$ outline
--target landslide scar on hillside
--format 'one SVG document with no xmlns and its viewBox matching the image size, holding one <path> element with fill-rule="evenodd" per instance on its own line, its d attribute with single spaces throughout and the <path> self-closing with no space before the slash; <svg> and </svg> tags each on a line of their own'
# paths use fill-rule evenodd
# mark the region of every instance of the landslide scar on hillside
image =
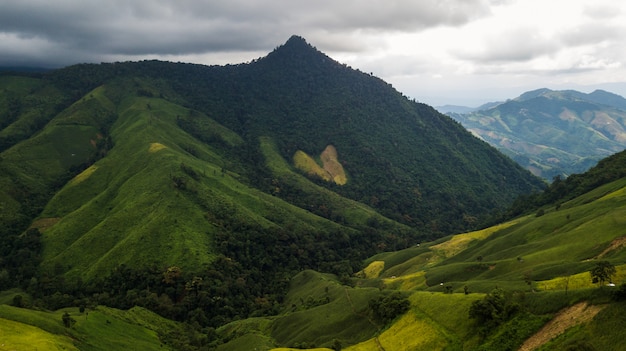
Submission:
<svg viewBox="0 0 626 351">
<path fill-rule="evenodd" d="M 347 177 L 342 165 L 338 160 L 338 154 L 336 148 L 332 145 L 328 145 L 319 156 L 323 166 L 321 166 L 310 156 L 303 151 L 299 150 L 293 155 L 293 160 L 295 167 L 304 172 L 310 176 L 316 176 L 326 181 L 335 183 L 339 185 L 345 185 L 347 182 Z"/>
</svg>

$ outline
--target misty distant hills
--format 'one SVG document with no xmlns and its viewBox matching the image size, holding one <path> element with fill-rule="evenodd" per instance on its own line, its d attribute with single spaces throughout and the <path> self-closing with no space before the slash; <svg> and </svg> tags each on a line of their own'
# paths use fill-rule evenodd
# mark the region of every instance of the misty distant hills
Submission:
<svg viewBox="0 0 626 351">
<path fill-rule="evenodd" d="M 618 95 L 602 90 L 597 90 L 588 94 L 572 90 L 556 91 L 548 89 L 539 89 L 527 92 L 514 99 L 479 107 L 475 110 L 465 110 L 458 108 L 443 107 L 439 108 L 458 121 L 475 135 L 493 145 L 535 174 L 549 180 L 556 176 L 567 176 L 574 173 L 582 173 L 603 158 L 626 148 L 626 99 Z"/>
</svg>

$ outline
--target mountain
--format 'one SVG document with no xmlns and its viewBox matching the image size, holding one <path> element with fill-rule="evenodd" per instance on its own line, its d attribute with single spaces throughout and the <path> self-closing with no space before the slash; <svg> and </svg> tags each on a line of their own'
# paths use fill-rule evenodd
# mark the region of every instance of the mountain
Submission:
<svg viewBox="0 0 626 351">
<path fill-rule="evenodd" d="M 446 114 L 451 113 L 460 114 L 464 114 L 472 112 L 476 110 L 477 110 L 477 108 L 467 107 L 469 106 L 451 105 L 442 105 L 444 106 L 440 106 L 434 107 L 441 113 Z"/>
<path fill-rule="evenodd" d="M 73 66 L 42 74 L 0 75 L 0 334 L 6 347 L 19 348 L 26 344 L 46 349 L 123 350 L 130 349 L 237 350 L 323 347 L 348 350 L 448 349 L 457 350 L 517 350 L 526 341 L 547 349 L 620 349 L 624 334 L 626 252 L 623 233 L 626 203 L 626 151 L 604 159 L 587 172 L 555 181 L 539 193 L 541 181 L 431 107 L 410 101 L 381 80 L 337 63 L 296 36 L 265 57 L 243 65 L 208 66 L 152 61 Z M 496 209 L 505 220 L 484 230 L 468 231 L 482 218 L 491 217 Z M 598 280 L 597 267 L 610 268 Z"/>
<path fill-rule="evenodd" d="M 0 289 L 19 287 L 38 305 L 53 309 L 76 305 L 76 301 L 122 308 L 145 306 L 169 318 L 213 328 L 235 319 L 275 312 L 286 291 L 287 278 L 306 268 L 333 273 L 343 281 L 359 270 L 363 259 L 381 251 L 405 248 L 423 241 L 475 228 L 493 212 L 505 209 L 517 196 L 542 189 L 543 182 L 433 108 L 409 100 L 384 81 L 334 61 L 295 35 L 267 56 L 246 64 L 213 66 L 153 61 L 75 65 L 43 74 L 0 74 L 0 241 Z"/>
<path fill-rule="evenodd" d="M 451 236 L 402 250 L 378 254 L 366 260 L 365 267 L 353 281 L 355 287 L 344 287 L 344 293 L 338 292 L 337 280 L 308 270 L 293 277 L 284 307 L 279 315 L 261 320 L 235 321 L 217 331 L 226 342 L 219 350 L 242 350 L 254 343 L 268 345 L 266 349 L 277 350 L 281 347 L 338 349 L 333 345 L 341 344 L 343 350 L 401 350 L 414 349 L 447 350 L 589 349 L 618 350 L 622 348 L 626 291 L 626 253 L 623 230 L 626 205 L 626 151 L 609 157 L 588 172 L 564 180 L 563 184 L 551 184 L 552 191 L 560 187 L 562 197 L 545 202 L 539 212 L 521 216 L 486 229 Z M 615 269 L 608 280 L 594 283 L 593 270 L 605 264 Z M 381 322 L 376 311 L 379 303 L 394 312 L 386 322 Z M 401 305 L 402 296 L 410 307 L 403 309 L 393 307 Z M 355 324 L 360 325 L 359 332 L 346 333 Z"/>
<path fill-rule="evenodd" d="M 487 110 L 496 106 L 503 103 L 501 102 L 489 102 L 476 107 L 472 107 L 456 105 L 447 105 L 439 106 L 435 107 L 437 111 L 443 114 L 450 114 L 448 113 L 457 114 L 466 114 L 477 111 Z"/>
<path fill-rule="evenodd" d="M 626 146 L 626 99 L 618 95 L 600 90 L 587 94 L 571 90 L 561 91 L 553 91 L 549 89 L 540 89 L 524 93 L 518 97 L 492 107 L 468 113 L 448 113 L 477 136 L 493 145 L 538 176 L 550 180 L 556 176 L 566 176 L 576 173 L 581 173 L 588 169 L 601 159 L 616 152 L 623 150 Z"/>
</svg>

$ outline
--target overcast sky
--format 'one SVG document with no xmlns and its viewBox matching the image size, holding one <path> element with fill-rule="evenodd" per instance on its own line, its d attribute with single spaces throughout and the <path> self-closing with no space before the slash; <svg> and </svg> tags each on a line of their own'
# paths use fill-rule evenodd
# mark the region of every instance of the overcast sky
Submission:
<svg viewBox="0 0 626 351">
<path fill-rule="evenodd" d="M 380 77 L 408 96 L 432 105 L 455 104 L 475 106 L 485 102 L 515 97 L 525 91 L 545 87 L 553 89 L 573 89 L 589 92 L 599 87 L 626 97 L 626 2 L 613 0 L 320 0 L 206 0 L 0 0 L 0 65 L 40 66 L 57 67 L 84 62 L 104 62 L 153 59 L 211 64 L 241 63 L 263 56 L 282 44 L 293 34 L 302 36 L 312 45 L 338 61 Z"/>
</svg>

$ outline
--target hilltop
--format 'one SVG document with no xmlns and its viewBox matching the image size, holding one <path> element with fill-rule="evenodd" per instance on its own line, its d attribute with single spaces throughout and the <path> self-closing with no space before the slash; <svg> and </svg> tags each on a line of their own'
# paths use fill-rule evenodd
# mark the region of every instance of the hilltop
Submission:
<svg viewBox="0 0 626 351">
<path fill-rule="evenodd" d="M 626 99 L 618 95 L 600 90 L 587 94 L 572 90 L 554 91 L 546 88 L 527 92 L 514 99 L 481 107 L 474 111 L 449 114 L 474 134 L 496 147 L 538 176 L 551 180 L 556 176 L 566 177 L 572 174 L 584 172 L 603 158 L 626 148 Z"/>
</svg>

